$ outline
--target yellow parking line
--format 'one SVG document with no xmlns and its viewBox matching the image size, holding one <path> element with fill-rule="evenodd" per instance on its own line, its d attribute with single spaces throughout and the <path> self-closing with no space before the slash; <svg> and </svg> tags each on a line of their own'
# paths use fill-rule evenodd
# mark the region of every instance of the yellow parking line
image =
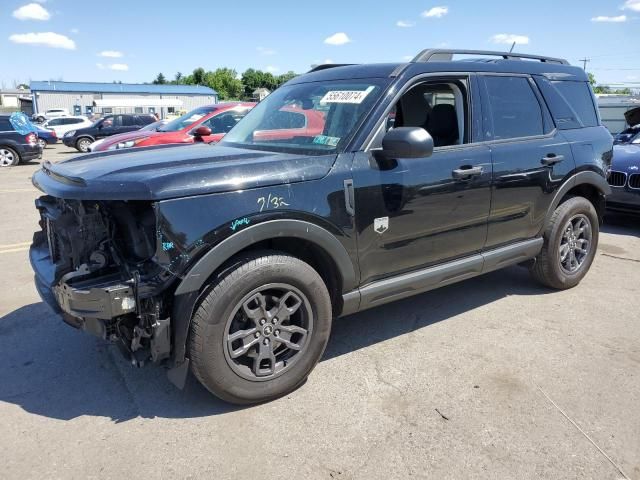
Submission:
<svg viewBox="0 0 640 480">
<path fill-rule="evenodd" d="M 0 189 L 0 194 L 5 193 L 10 193 L 29 192 L 37 192 L 39 191 L 35 188 L 24 188 L 20 189 Z"/>
<path fill-rule="evenodd" d="M 28 246 L 24 246 L 26 247 L 15 248 L 3 250 L 4 249 L 0 249 L 0 254 L 17 252 L 26 251 L 30 248 Z"/>
<path fill-rule="evenodd" d="M 12 244 L 0 245 L 0 250 L 8 248 L 20 247 L 25 246 L 29 246 L 32 242 L 30 241 L 26 241 L 28 242 L 24 242 L 16 243 Z"/>
</svg>

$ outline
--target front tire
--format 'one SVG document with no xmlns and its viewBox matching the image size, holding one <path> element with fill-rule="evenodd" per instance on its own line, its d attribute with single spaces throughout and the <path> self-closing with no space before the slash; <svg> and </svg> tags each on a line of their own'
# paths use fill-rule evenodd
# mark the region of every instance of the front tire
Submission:
<svg viewBox="0 0 640 480">
<path fill-rule="evenodd" d="M 78 139 L 76 143 L 76 149 L 83 153 L 87 153 L 89 151 L 89 147 L 92 142 L 89 138 L 84 137 L 79 139 Z"/>
<path fill-rule="evenodd" d="M 270 252 L 258 252 L 240 257 L 211 283 L 209 292 L 205 295 L 192 318 L 190 341 L 190 355 L 192 370 L 198 380 L 210 391 L 223 400 L 238 404 L 249 404 L 272 400 L 293 391 L 302 384 L 320 359 L 328 341 L 332 320 L 332 312 L 329 294 L 321 277 L 311 266 L 292 256 Z"/>
<path fill-rule="evenodd" d="M 553 214 L 544 234 L 544 245 L 531 270 L 533 277 L 545 286 L 556 289 L 567 289 L 576 286 L 586 275 L 594 259 L 597 248 L 599 236 L 599 222 L 597 213 L 592 203 L 582 197 L 572 197 L 560 205 Z"/>
</svg>

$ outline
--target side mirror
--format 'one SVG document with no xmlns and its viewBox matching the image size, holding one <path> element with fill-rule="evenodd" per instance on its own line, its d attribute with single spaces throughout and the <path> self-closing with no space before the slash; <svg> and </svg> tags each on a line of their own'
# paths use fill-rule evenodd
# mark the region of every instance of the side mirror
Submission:
<svg viewBox="0 0 640 480">
<path fill-rule="evenodd" d="M 382 140 L 382 149 L 376 152 L 385 159 L 412 158 L 424 158 L 432 155 L 434 146 L 433 138 L 425 129 L 418 127 L 399 127 L 391 130 L 386 133 Z"/>
<path fill-rule="evenodd" d="M 191 131 L 191 133 L 195 138 L 196 141 L 202 141 L 202 137 L 208 136 L 212 134 L 211 129 L 206 126 L 202 125 L 198 127 Z"/>
</svg>

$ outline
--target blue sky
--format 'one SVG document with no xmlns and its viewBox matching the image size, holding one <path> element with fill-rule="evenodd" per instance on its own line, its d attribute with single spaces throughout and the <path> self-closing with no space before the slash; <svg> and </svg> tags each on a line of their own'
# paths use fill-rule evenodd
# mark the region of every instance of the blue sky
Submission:
<svg viewBox="0 0 640 480">
<path fill-rule="evenodd" d="M 426 47 L 439 47 L 509 50 L 511 40 L 518 40 L 516 51 L 564 57 L 575 65 L 585 56 L 592 59 L 587 68 L 600 82 L 640 83 L 640 0 L 539 0 L 535 2 L 451 0 L 423 1 L 410 0 L 376 1 L 323 0 L 319 2 L 295 0 L 204 2 L 176 2 L 140 0 L 3 0 L 0 12 L 0 83 L 10 88 L 14 81 L 61 79 L 68 81 L 111 81 L 136 82 L 151 81 L 159 71 L 171 79 L 177 70 L 185 74 L 200 66 L 209 69 L 226 66 L 240 71 L 252 67 L 283 73 L 289 70 L 304 72 L 313 64 L 328 61 L 343 63 L 402 61 Z"/>
</svg>

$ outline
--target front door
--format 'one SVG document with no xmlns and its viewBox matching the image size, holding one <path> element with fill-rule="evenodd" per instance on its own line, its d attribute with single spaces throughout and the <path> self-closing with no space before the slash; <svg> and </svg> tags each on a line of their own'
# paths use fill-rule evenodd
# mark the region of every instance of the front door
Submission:
<svg viewBox="0 0 640 480">
<path fill-rule="evenodd" d="M 490 209 L 490 191 L 492 170 L 490 151 L 486 145 L 474 143 L 471 128 L 473 123 L 472 110 L 472 83 L 469 77 L 451 77 L 417 83 L 407 90 L 383 122 L 390 128 L 404 126 L 421 126 L 430 132 L 435 142 L 434 152 L 429 158 L 401 159 L 390 162 L 379 162 L 373 151 L 356 153 L 353 174 L 361 284 L 366 284 L 385 277 L 479 253 L 483 249 L 487 233 L 487 222 Z M 474 102 L 473 109 L 481 107 Z"/>
</svg>

